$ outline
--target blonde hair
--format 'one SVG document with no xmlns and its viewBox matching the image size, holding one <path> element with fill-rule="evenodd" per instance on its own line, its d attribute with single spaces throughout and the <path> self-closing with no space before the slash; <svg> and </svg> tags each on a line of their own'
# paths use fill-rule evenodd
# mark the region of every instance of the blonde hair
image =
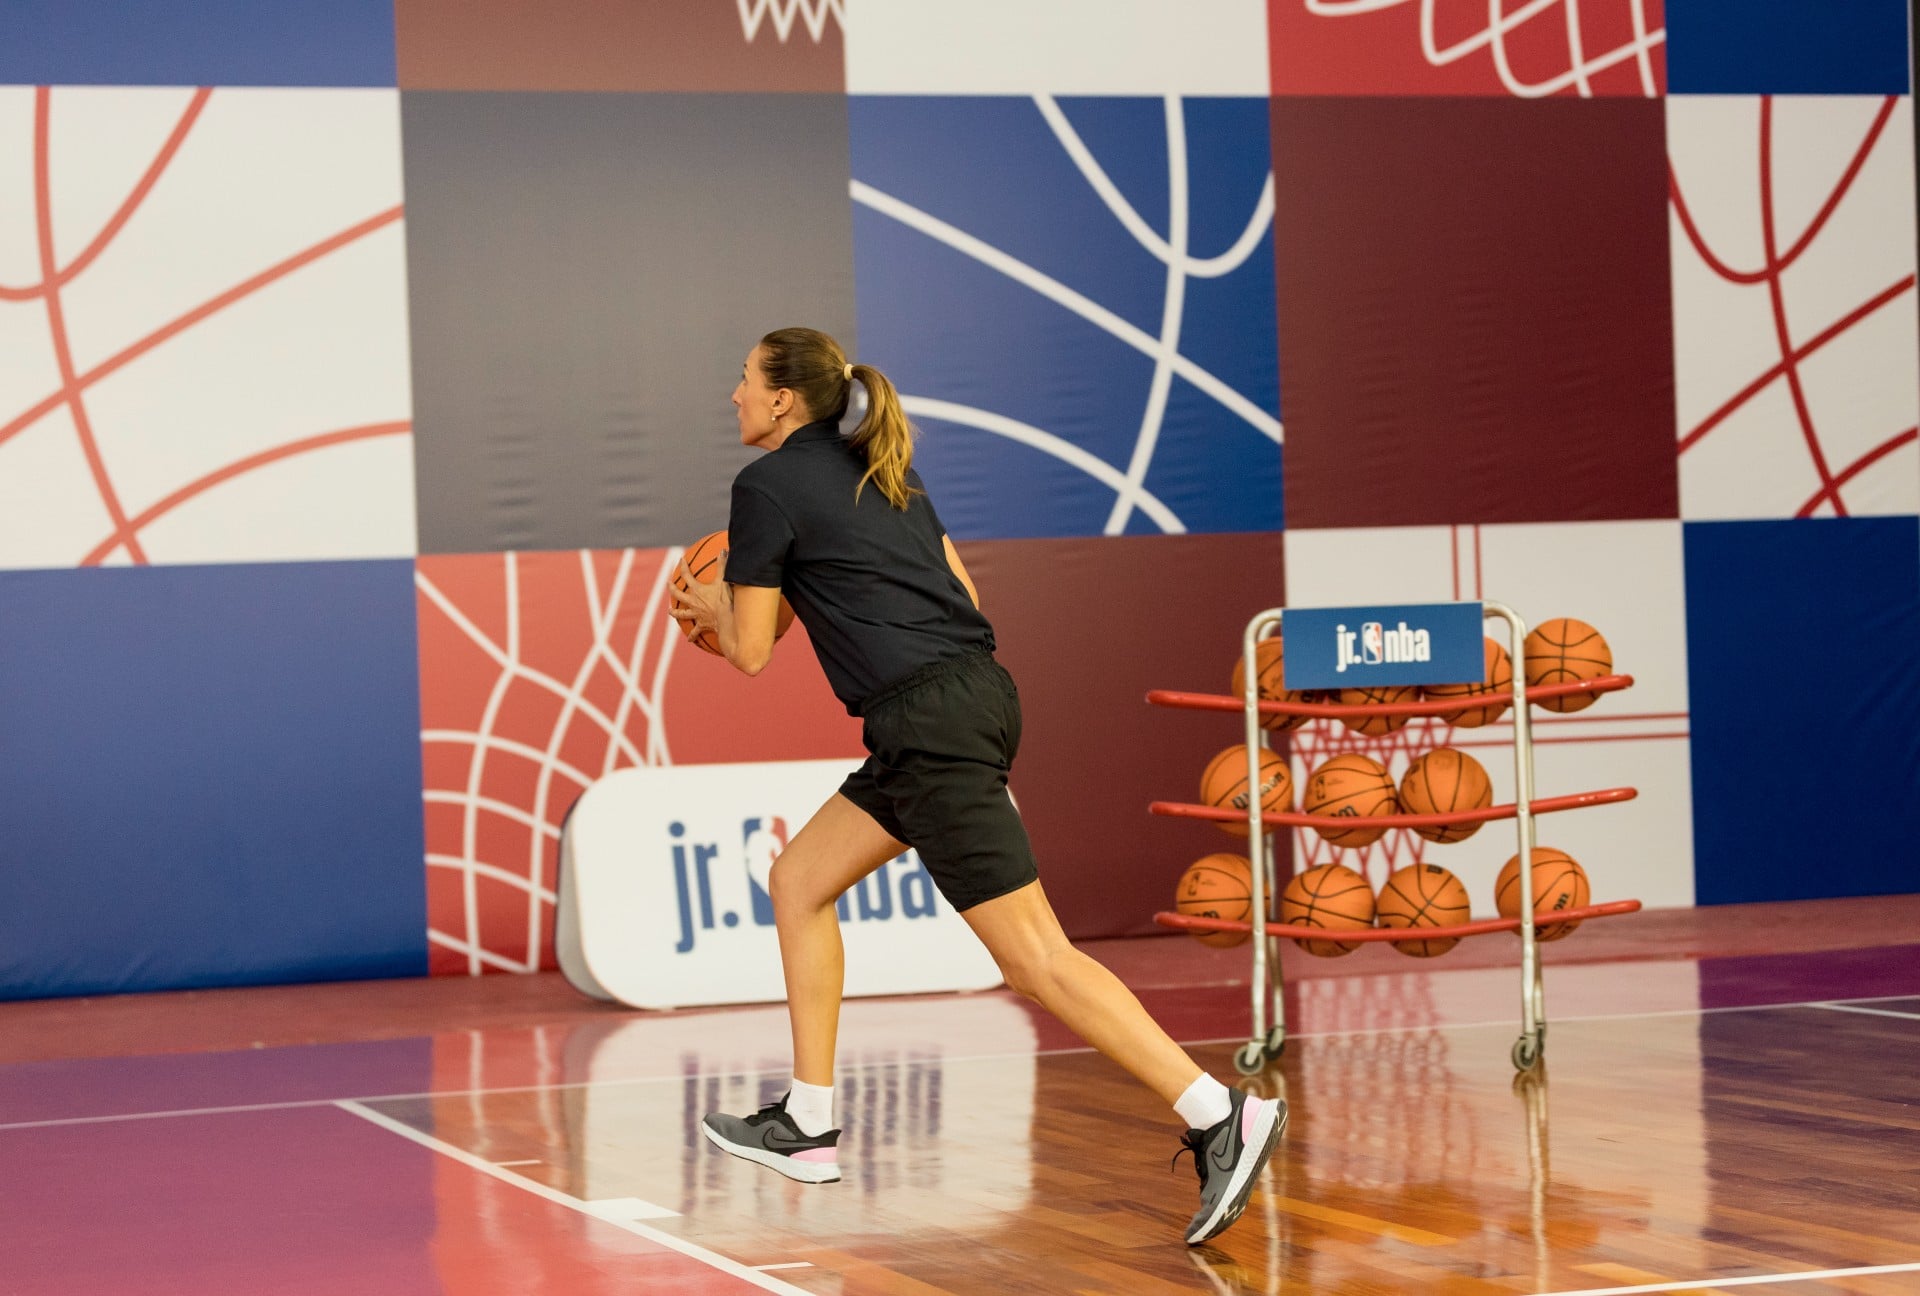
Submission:
<svg viewBox="0 0 1920 1296">
<path fill-rule="evenodd" d="M 836 421 L 844 417 L 850 402 L 853 382 L 859 381 L 867 388 L 867 411 L 849 441 L 864 453 L 868 466 L 856 489 L 856 501 L 867 482 L 872 481 L 895 509 L 905 510 L 915 490 L 907 484 L 915 433 L 902 408 L 896 389 L 881 371 L 865 364 L 850 364 L 836 340 L 821 331 L 805 328 L 785 328 L 768 333 L 760 341 L 762 374 L 772 387 L 794 390 L 815 418 Z"/>
</svg>

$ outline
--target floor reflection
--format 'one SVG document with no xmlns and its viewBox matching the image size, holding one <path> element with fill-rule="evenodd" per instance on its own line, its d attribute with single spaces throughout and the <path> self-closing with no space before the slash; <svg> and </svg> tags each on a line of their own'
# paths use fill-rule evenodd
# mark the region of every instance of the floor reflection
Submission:
<svg viewBox="0 0 1920 1296">
<path fill-rule="evenodd" d="M 689 1244 L 767 1272 L 786 1291 L 856 1296 L 940 1292 L 1450 1293 L 1495 1296 L 1920 1262 L 1920 1120 L 1912 1112 L 1912 1077 L 1920 1072 L 1920 999 L 1553 1021 L 1543 1069 L 1515 1079 L 1510 1010 L 1476 1019 L 1513 981 L 1353 977 L 1301 988 L 1294 1036 L 1277 1066 L 1240 1084 L 1291 1103 L 1292 1124 L 1242 1223 L 1202 1249 L 1177 1241 L 1195 1202 L 1193 1170 L 1168 1168 L 1177 1132 L 1167 1111 L 1112 1063 L 1086 1051 L 1040 1052 L 1054 1029 L 1003 994 L 847 1004 L 839 1087 L 844 1183 L 803 1186 L 711 1150 L 697 1134 L 706 1110 L 746 1110 L 778 1096 L 788 1077 L 784 1009 L 608 1016 L 407 1041 L 18 1067 L 0 1075 L 0 1093 L 28 1123 L 0 1124 L 5 1210 L 0 1210 L 0 1292 L 359 1292 L 370 1296 L 528 1292 L 741 1291 L 746 1282 L 672 1249 Z M 1920 1287 L 1915 1270 L 1780 1288 L 1878 1295 Z M 196 1097 L 242 1101 L 261 1093 L 270 1107 L 121 1120 Z M 1664 966 L 1635 992 L 1641 1002 L 1705 992 Z M 331 1103 L 379 1083 L 412 1096 L 364 1100 L 401 1133 Z M 1196 1048 L 1202 1063 L 1227 1076 L 1235 1042 Z M 1752 985 L 1783 975 L 1774 959 L 1746 969 Z M 1598 971 L 1576 993 L 1600 995 Z"/>
</svg>

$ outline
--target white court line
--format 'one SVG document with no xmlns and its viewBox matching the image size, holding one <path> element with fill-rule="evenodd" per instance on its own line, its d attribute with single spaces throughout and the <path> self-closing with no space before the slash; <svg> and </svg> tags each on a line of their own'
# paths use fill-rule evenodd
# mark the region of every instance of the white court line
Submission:
<svg viewBox="0 0 1920 1296">
<path fill-rule="evenodd" d="M 415 1143 L 501 1181 L 589 1217 L 634 1234 L 760 1288 L 790 1296 L 811 1296 L 806 1291 L 634 1219 L 599 1214 L 590 1203 L 499 1167 L 479 1157 L 348 1099 L 331 1104 Z"/>
<path fill-rule="evenodd" d="M 1778 1284 L 1892 1273 L 1920 1271 L 1920 1262 L 1889 1265 L 1859 1267 L 1774 1274 L 1761 1274 L 1719 1278 L 1550 1292 L 1539 1296 L 1631 1296 L 1635 1294 L 1710 1289 L 1746 1285 Z"/>
<path fill-rule="evenodd" d="M 302 1109 L 333 1105 L 339 1102 L 376 1103 L 542 1092 L 649 1084 L 686 1083 L 689 1072 L 627 1078 L 438 1090 L 363 1096 L 349 1099 L 314 1099 L 71 1117 L 0 1124 L 0 1132 L 140 1120 Z M 1780 1003 L 1549 1018 L 1549 1024 L 1603 1023 L 1831 1006 L 1834 1001 L 1799 1001 Z M 1024 1058 L 1068 1056 L 1095 1052 L 1089 1045 L 1053 1049 L 842 1063 L 837 1070 L 860 1071 L 914 1064 L 919 1062 L 956 1065 Z M 1490 1021 L 1290 1032 L 1288 1040 L 1353 1038 L 1413 1033 L 1517 1028 L 1513 1018 Z M 773 1068 L 716 1073 L 739 1079 L 790 1075 L 790 1065 Z M 1221 1038 L 1177 1041 L 1183 1047 L 1192 1048 L 1245 1043 L 1244 1034 Z M 1910 993 L 1849 1000 L 1855 1004 L 1914 999 Z"/>
<path fill-rule="evenodd" d="M 1893 1018 L 1920 1020 L 1920 1012 L 1907 1012 L 1877 1008 L 1857 1006 L 1849 1003 L 1831 1002 L 1820 1002 L 1803 1005 L 1807 1007 L 1837 1011 L 1858 1013 Z"/>
</svg>

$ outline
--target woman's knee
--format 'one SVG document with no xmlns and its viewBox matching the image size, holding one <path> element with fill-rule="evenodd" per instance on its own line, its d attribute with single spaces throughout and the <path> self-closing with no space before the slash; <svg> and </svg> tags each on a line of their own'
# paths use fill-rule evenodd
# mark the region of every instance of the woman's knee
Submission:
<svg viewBox="0 0 1920 1296">
<path fill-rule="evenodd" d="M 1042 1003 L 1050 1000 L 1057 976 L 1059 950 L 1037 944 L 1030 947 L 996 952 L 996 960 L 1009 989 L 1026 998 Z"/>
<path fill-rule="evenodd" d="M 837 897 L 822 897 L 799 861 L 790 861 L 785 855 L 774 861 L 769 873 L 769 895 L 777 915 L 804 916 L 832 904 Z"/>
</svg>

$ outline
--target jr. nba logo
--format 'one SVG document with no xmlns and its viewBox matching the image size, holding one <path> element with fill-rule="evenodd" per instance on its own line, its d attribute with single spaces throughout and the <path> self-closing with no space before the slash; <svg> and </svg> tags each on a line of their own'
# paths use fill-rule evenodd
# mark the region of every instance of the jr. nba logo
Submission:
<svg viewBox="0 0 1920 1296">
<path fill-rule="evenodd" d="M 1383 636 L 1381 623 L 1376 621 L 1363 623 L 1361 631 L 1362 663 L 1369 665 L 1377 665 L 1383 661 Z"/>
<path fill-rule="evenodd" d="M 1358 631 L 1349 631 L 1343 623 L 1335 625 L 1335 674 L 1343 673 L 1351 666 L 1371 666 L 1431 661 L 1431 633 L 1425 628 L 1411 629 L 1404 620 L 1392 629 L 1377 621 L 1361 622 Z"/>
</svg>

